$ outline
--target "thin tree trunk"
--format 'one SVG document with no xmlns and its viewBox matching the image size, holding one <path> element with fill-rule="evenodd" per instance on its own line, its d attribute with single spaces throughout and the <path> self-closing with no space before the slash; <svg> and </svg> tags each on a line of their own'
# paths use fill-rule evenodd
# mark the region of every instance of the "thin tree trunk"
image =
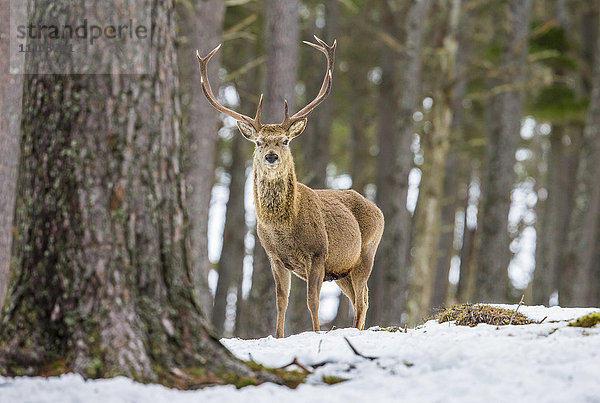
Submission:
<svg viewBox="0 0 600 403">
<path fill-rule="evenodd" d="M 350 174 L 352 178 L 352 189 L 364 195 L 369 181 L 369 148 L 366 133 L 368 125 L 365 123 L 364 114 L 368 94 L 367 81 L 367 70 L 358 66 L 351 70 L 350 79 L 355 83 L 352 88 L 352 96 L 354 100 L 351 107 L 350 128 L 350 142 L 349 147 L 351 156 L 350 169 Z"/>
<path fill-rule="evenodd" d="M 412 323 L 416 323 L 429 314 L 434 285 L 442 218 L 441 214 L 445 175 L 446 159 L 449 147 L 453 108 L 455 103 L 453 90 L 446 90 L 447 83 L 456 83 L 456 78 L 458 74 L 456 59 L 458 47 L 457 35 L 461 10 L 461 0 L 453 0 L 449 6 L 449 26 L 440 55 L 438 76 L 440 80 L 435 83 L 432 114 L 432 133 L 423 133 L 422 144 L 424 149 L 425 161 L 422 167 L 422 177 L 416 214 L 418 232 L 415 238 L 415 252 L 408 305 L 409 317 Z M 443 280 L 447 288 L 447 271 L 446 276 Z"/>
<path fill-rule="evenodd" d="M 9 298 L 2 315 L 0 330 L 0 372 L 4 375 L 49 375 L 65 372 L 75 372 L 87 377 L 129 376 L 144 382 L 160 382 L 170 386 L 185 387 L 236 382 L 245 377 L 257 380 L 275 378 L 255 373 L 232 356 L 207 329 L 207 324 L 194 296 L 185 222 L 185 183 L 180 169 L 182 149 L 176 55 L 173 43 L 174 31 L 172 1 L 153 3 L 148 56 L 156 74 L 66 75 L 30 75 L 25 84 L 22 146 L 16 220 L 19 236 L 15 241 L 16 264 Z M 69 18 L 67 22 L 73 26 L 92 11 L 85 9 L 87 3 L 64 1 L 36 2 L 31 20 L 35 24 L 48 23 L 49 9 Z M 99 44 L 85 48 L 91 58 L 113 67 L 122 62 L 120 55 Z M 128 10 L 133 17 L 145 11 L 128 3 L 128 7 L 93 8 L 95 15 L 102 20 L 114 20 L 116 10 Z M 51 58 L 32 58 L 28 60 L 31 71 L 42 71 Z M 147 50 L 137 43 L 130 51 L 140 53 Z"/>
<path fill-rule="evenodd" d="M 184 170 L 187 180 L 187 206 L 191 230 L 191 261 L 194 284 L 203 311 L 209 318 L 213 303 L 211 295 L 208 291 L 208 274 L 211 268 L 208 256 L 208 214 L 212 187 L 214 183 L 215 153 L 219 115 L 206 100 L 201 88 L 198 64 L 195 55 L 197 49 L 203 57 L 221 42 L 222 28 L 225 11 L 225 2 L 221 0 L 202 0 L 191 2 L 177 2 L 177 12 L 179 31 L 186 34 L 179 39 L 178 54 L 180 62 L 180 75 L 182 94 L 183 125 L 184 139 L 186 144 Z M 218 93 L 219 78 L 217 74 L 221 63 L 221 52 L 217 52 L 209 64 L 208 73 L 214 93 Z"/>
<path fill-rule="evenodd" d="M 465 227 L 460 257 L 461 260 L 459 282 L 457 288 L 457 302 L 462 303 L 473 302 L 474 289 L 475 285 L 475 254 L 476 228 L 469 228 L 467 225 L 466 210 L 465 208 L 464 229 Z"/>
<path fill-rule="evenodd" d="M 467 85 L 466 64 L 470 54 L 471 46 L 470 30 L 471 28 L 469 12 L 464 9 L 465 2 L 461 1 L 462 13 L 463 13 L 458 35 L 458 45 L 456 57 L 454 84 L 452 88 L 452 122 L 450 130 L 455 139 L 451 144 L 446 161 L 443 189 L 443 198 L 441 204 L 441 231 L 438 244 L 438 255 L 436 265 L 433 292 L 430 305 L 434 307 L 439 307 L 446 303 L 449 296 L 448 281 L 449 271 L 452 257 L 458 252 L 454 249 L 454 235 L 456 211 L 462 207 L 460 184 L 464 179 L 459 176 L 466 171 L 461 168 L 461 159 L 459 145 L 463 143 L 465 139 L 463 124 L 463 108 L 462 104 L 466 93 Z"/>
<path fill-rule="evenodd" d="M 584 131 L 581 158 L 577 175 L 577 193 L 576 206 L 572 213 L 565 257 L 565 272 L 573 274 L 569 280 L 571 285 L 570 292 L 559 296 L 560 303 L 565 305 L 586 306 L 597 300 L 598 290 L 592 287 L 597 281 L 594 277 L 596 273 L 598 264 L 595 247 L 598 243 L 600 219 L 600 172 L 600 38 L 596 36 L 596 47 L 593 65 L 592 87 L 586 125 Z M 600 12 L 595 23 L 599 24 Z M 597 33 L 600 37 L 600 28 Z"/>
<path fill-rule="evenodd" d="M 2 306 L 7 292 L 11 257 L 11 249 L 13 238 L 13 224 L 19 156 L 19 145 L 23 87 L 23 66 L 17 66 L 16 60 L 11 66 L 9 43 L 10 15 L 10 0 L 0 0 L 0 54 L 4 55 L 0 59 L 0 306 Z"/>
<path fill-rule="evenodd" d="M 311 115 L 311 119 L 305 130 L 302 138 L 303 160 L 303 173 L 302 182 L 311 188 L 316 189 L 325 188 L 327 176 L 326 170 L 330 159 L 330 139 L 334 113 L 336 84 L 332 89 L 327 101 L 321 104 Z M 303 56 L 307 58 L 306 69 L 311 74 L 307 74 L 304 80 L 306 89 L 305 96 L 309 100 L 319 90 L 320 80 L 316 79 L 322 74 L 322 56 L 316 52 L 305 52 Z M 341 2 L 337 1 L 325 2 L 326 24 L 324 28 L 322 38 L 329 44 L 333 42 L 339 34 L 339 24 L 341 12 Z M 307 35 L 307 39 L 311 39 L 312 31 Z"/>
<path fill-rule="evenodd" d="M 230 293 L 237 293 L 236 289 L 241 286 L 243 267 L 243 262 L 245 255 L 244 241 L 246 233 L 244 198 L 244 191 L 246 176 L 246 153 L 247 140 L 236 132 L 232 140 L 231 151 L 231 165 L 229 169 L 230 180 L 229 187 L 229 197 L 226 208 L 226 218 L 223 236 L 223 245 L 220 259 L 218 265 L 218 281 L 214 301 L 215 299 L 212 315 L 212 322 L 218 335 L 223 335 L 226 316 L 227 299 Z"/>
<path fill-rule="evenodd" d="M 397 65 L 398 57 L 390 48 L 383 46 L 381 50 L 381 82 L 379 86 L 378 107 L 378 123 L 377 132 L 378 154 L 376 160 L 376 201 L 386 220 L 386 226 L 380 246 L 375 258 L 373 272 L 369 280 L 370 298 L 370 307 L 367 319 L 369 325 L 382 324 L 383 316 L 387 308 L 384 299 L 386 275 L 386 266 L 392 262 L 392 257 L 380 256 L 391 251 L 391 244 L 385 250 L 383 242 L 391 242 L 388 227 L 388 221 L 393 213 L 393 202 L 387 195 L 385 190 L 394 186 L 392 172 L 397 146 L 397 139 L 395 127 L 398 112 L 397 91 Z M 396 22 L 395 17 L 387 1 L 381 1 L 383 27 L 386 33 L 398 39 L 400 28 Z"/>
<path fill-rule="evenodd" d="M 536 266 L 532 285 L 533 303 L 548 305 L 551 296 L 559 287 L 559 279 L 567 237 L 567 233 L 565 229 L 569 227 L 570 214 L 573 208 L 576 181 L 572 180 L 577 176 L 577 156 L 573 149 L 575 145 L 568 146 L 563 143 L 563 136 L 567 135 L 565 126 L 559 125 L 554 125 L 550 137 L 550 151 L 548 159 L 547 178 L 547 200 L 537 202 L 541 204 L 536 213 L 540 222 L 536 229 Z"/>
<path fill-rule="evenodd" d="M 349 299 L 342 293 L 340 293 L 339 300 L 338 308 L 335 317 L 332 322 L 332 326 L 339 328 L 347 327 L 351 326 L 353 318 L 352 311 L 353 313 L 352 306 Z"/>
<path fill-rule="evenodd" d="M 479 243 L 476 297 L 480 302 L 506 302 L 508 290 L 508 278 L 507 269 L 511 259 L 509 247 L 510 239 L 507 226 L 511 200 L 510 196 L 514 182 L 514 156 L 519 143 L 523 101 L 523 87 L 525 83 L 526 73 L 531 4 L 531 0 L 510 0 L 506 5 L 505 42 L 500 66 L 501 78 L 495 85 L 508 84 L 514 87 L 492 97 L 488 106 L 488 138 L 485 173 L 482 183 L 482 213 L 480 217 L 481 238 Z"/>
<path fill-rule="evenodd" d="M 546 158 L 546 176 L 543 171 L 538 174 L 540 178 L 536 183 L 541 187 L 545 188 L 548 196 L 543 200 L 539 198 L 536 207 L 536 237 L 535 270 L 531 286 L 533 303 L 548 305 L 552 294 L 559 289 L 559 278 L 564 255 L 568 227 L 574 200 L 575 188 L 576 183 L 573 179 L 577 174 L 579 139 L 583 125 L 559 122 L 553 124 L 549 138 L 550 150 Z M 569 13 L 565 0 L 556 0 L 555 5 L 556 20 L 569 41 L 572 41 Z M 553 74 L 559 82 L 565 82 L 571 78 L 562 66 L 553 68 Z M 543 158 L 543 151 L 539 150 L 539 159 Z M 569 144 L 565 143 L 564 139 L 569 139 Z"/>
<path fill-rule="evenodd" d="M 291 115 L 295 109 L 295 87 L 297 79 L 299 36 L 298 13 L 299 0 L 267 0 L 265 29 L 266 33 L 266 69 L 264 81 L 264 88 L 263 119 L 265 123 L 271 123 L 280 122 L 284 115 L 284 100 L 287 99 Z M 253 268 L 252 289 L 248 303 L 253 307 L 244 315 L 250 315 L 254 318 L 262 318 L 250 334 L 261 337 L 274 332 L 276 316 L 275 295 L 274 282 L 266 254 L 256 238 Z M 300 303 L 295 298 L 291 297 L 288 312 Z M 302 287 L 303 293 L 302 304 L 306 310 L 306 288 Z M 292 293 L 299 293 L 298 287 L 292 287 Z"/>
<path fill-rule="evenodd" d="M 394 152 L 391 163 L 386 167 L 378 166 L 379 185 L 385 182 L 386 186 L 378 186 L 378 200 L 388 199 L 391 203 L 380 206 L 386 219 L 386 227 L 375 261 L 371 283 L 380 291 L 370 299 L 374 311 L 371 320 L 381 325 L 390 324 L 399 324 L 405 308 L 408 279 L 410 238 L 412 217 L 406 206 L 408 187 L 408 175 L 411 168 L 413 158 L 410 150 L 414 129 L 413 115 L 420 97 L 420 74 L 422 43 L 424 24 L 430 5 L 428 0 L 412 1 L 407 14 L 404 27 L 405 33 L 404 65 L 402 66 L 399 83 L 401 94 L 398 100 L 398 122 L 391 139 L 384 135 L 380 127 L 379 147 L 391 147 Z"/>
</svg>

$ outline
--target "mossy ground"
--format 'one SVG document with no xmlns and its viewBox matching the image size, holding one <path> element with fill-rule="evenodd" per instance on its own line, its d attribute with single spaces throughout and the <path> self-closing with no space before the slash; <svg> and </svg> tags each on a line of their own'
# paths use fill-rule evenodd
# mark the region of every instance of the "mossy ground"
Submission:
<svg viewBox="0 0 600 403">
<path fill-rule="evenodd" d="M 488 305 L 476 304 L 462 304 L 443 309 L 433 317 L 440 323 L 454 320 L 457 325 L 475 327 L 477 324 L 484 323 L 498 326 L 511 324 L 514 325 L 522 325 L 536 323 L 523 315 L 523 314 L 506 309 L 493 307 Z"/>
<path fill-rule="evenodd" d="M 333 385 L 339 383 L 341 383 L 347 381 L 347 379 L 334 376 L 325 376 L 325 374 L 322 378 L 323 382 L 329 385 Z"/>
<path fill-rule="evenodd" d="M 580 327 L 589 328 L 600 325 L 600 313 L 596 312 L 598 313 L 592 313 L 579 318 L 569 323 L 569 326 L 574 327 Z"/>
</svg>

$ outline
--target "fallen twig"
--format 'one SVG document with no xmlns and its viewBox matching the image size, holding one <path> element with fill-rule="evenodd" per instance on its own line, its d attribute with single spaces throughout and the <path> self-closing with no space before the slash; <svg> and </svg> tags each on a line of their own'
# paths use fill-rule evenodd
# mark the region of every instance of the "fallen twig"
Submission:
<svg viewBox="0 0 600 403">
<path fill-rule="evenodd" d="M 514 318 L 517 313 L 518 310 L 523 303 L 524 301 L 524 294 L 523 294 L 517 307 L 513 313 L 509 321 L 509 324 L 507 325 L 511 325 L 512 322 Z"/>
<path fill-rule="evenodd" d="M 347 337 L 344 337 L 345 340 L 349 346 L 356 355 L 369 360 L 374 360 L 378 358 L 379 357 L 376 357 L 366 356 L 360 353 L 350 342 Z"/>
<path fill-rule="evenodd" d="M 546 320 L 548 316 L 546 316 L 538 322 L 536 323 L 540 324 Z"/>
<path fill-rule="evenodd" d="M 279 368 L 280 369 L 284 369 L 290 366 L 295 365 L 304 371 L 305 373 L 310 374 L 313 372 L 310 370 L 304 365 L 297 360 L 297 357 L 295 357 L 292 362 Z"/>
</svg>

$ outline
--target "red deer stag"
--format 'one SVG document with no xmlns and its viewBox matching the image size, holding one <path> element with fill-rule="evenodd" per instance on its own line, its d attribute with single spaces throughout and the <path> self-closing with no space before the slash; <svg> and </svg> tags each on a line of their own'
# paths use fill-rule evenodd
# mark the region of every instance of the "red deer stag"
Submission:
<svg viewBox="0 0 600 403">
<path fill-rule="evenodd" d="M 262 94 L 254 118 L 240 114 L 221 105 L 212 92 L 207 73 L 207 65 L 210 59 L 219 49 L 221 44 L 203 58 L 197 53 L 200 65 L 202 89 L 210 104 L 221 112 L 234 118 L 242 135 L 256 145 L 253 157 L 254 187 L 258 236 L 270 260 L 272 272 L 276 285 L 277 337 L 284 337 L 284 321 L 289 297 L 291 272 L 307 282 L 307 304 L 311 314 L 314 332 L 320 330 L 318 317 L 319 295 L 323 281 L 335 280 L 354 307 L 354 327 L 363 330 L 368 306 L 368 292 L 367 281 L 371 273 L 375 254 L 384 229 L 384 218 L 377 206 L 353 190 L 314 190 L 297 181 L 292 155 L 289 146 L 290 141 L 302 133 L 307 123 L 307 117 L 327 96 L 331 90 L 336 41 L 331 47 L 315 36 L 317 43 L 304 42 L 325 54 L 327 61 L 327 68 L 321 89 L 314 100 L 290 117 L 286 100 L 284 121 L 279 124 L 261 124 Z"/>
</svg>

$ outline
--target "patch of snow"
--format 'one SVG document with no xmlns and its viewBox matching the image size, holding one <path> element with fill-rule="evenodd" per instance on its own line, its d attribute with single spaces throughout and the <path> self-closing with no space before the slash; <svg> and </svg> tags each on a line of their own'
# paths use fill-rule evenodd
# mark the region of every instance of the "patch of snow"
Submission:
<svg viewBox="0 0 600 403">
<path fill-rule="evenodd" d="M 231 386 L 219 386 L 196 391 L 177 391 L 157 385 L 143 385 L 122 377 L 85 382 L 81 376 L 72 374 L 47 379 L 34 377 L 0 378 L 0 401 L 48 403 L 61 402 L 112 403 L 151 402 L 155 403 L 204 402 L 318 402 L 383 401 L 438 402 L 504 402 L 508 401 L 531 402 L 600 402 L 600 327 L 588 329 L 567 327 L 568 321 L 592 312 L 600 312 L 599 308 L 569 308 L 534 306 L 521 306 L 518 311 L 536 321 L 545 320 L 540 324 L 499 327 L 481 324 L 473 328 L 457 326 L 452 322 L 440 324 L 430 321 L 406 333 L 370 330 L 340 329 L 327 332 L 308 332 L 279 339 L 268 337 L 254 340 L 222 339 L 223 344 L 241 359 L 252 359 L 268 366 L 284 366 L 296 359 L 307 366 L 326 362 L 309 376 L 306 383 L 294 390 L 271 384 L 237 390 Z M 349 381 L 330 386 L 323 383 L 322 375 L 338 376 Z M 370 360 L 355 354 L 346 342 L 345 337 L 364 356 L 378 357 Z M 496 305 L 514 310 L 517 305 Z"/>
</svg>

